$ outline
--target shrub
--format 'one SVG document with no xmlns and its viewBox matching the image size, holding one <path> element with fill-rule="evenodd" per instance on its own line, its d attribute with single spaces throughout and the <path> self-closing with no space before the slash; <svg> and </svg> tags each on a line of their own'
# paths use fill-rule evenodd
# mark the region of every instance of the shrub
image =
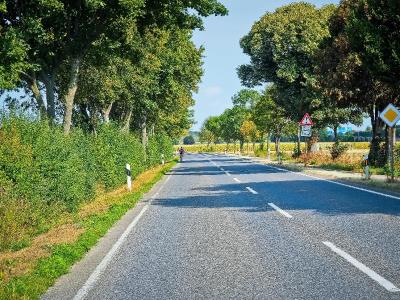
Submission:
<svg viewBox="0 0 400 300">
<path fill-rule="evenodd" d="M 125 165 L 130 163 L 133 178 L 149 167 L 160 164 L 162 153 L 167 161 L 172 158 L 172 144 L 169 138 L 161 135 L 150 139 L 146 161 L 145 150 L 137 138 L 131 134 L 121 132 L 119 128 L 111 124 L 102 126 L 99 130 L 96 137 L 85 134 L 80 129 L 74 129 L 68 136 L 64 135 L 60 127 L 50 127 L 46 122 L 33 121 L 25 118 L 9 117 L 1 119 L 0 141 L 0 249 L 13 249 L 17 245 L 21 245 L 28 237 L 44 231 L 60 216 L 63 211 L 72 211 L 77 209 L 82 202 L 93 200 L 98 185 L 110 190 L 123 184 L 126 180 Z"/>
<path fill-rule="evenodd" d="M 146 162 L 149 167 L 157 165 L 161 163 L 163 156 L 165 160 L 171 160 L 173 157 L 173 146 L 171 141 L 169 137 L 165 135 L 159 134 L 161 135 L 156 135 L 150 138 L 147 147 L 147 151 Z"/>
<path fill-rule="evenodd" d="M 334 161 L 340 157 L 344 154 L 345 154 L 349 147 L 349 145 L 340 143 L 341 142 L 337 141 L 333 144 L 333 146 L 329 148 L 331 156 Z"/>
<path fill-rule="evenodd" d="M 295 147 L 293 149 L 292 158 L 299 158 L 301 155 L 302 153 L 300 148 L 300 152 L 297 146 L 296 144 Z"/>
<path fill-rule="evenodd" d="M 190 136 L 186 136 L 183 140 L 183 144 L 186 145 L 191 145 L 195 144 L 195 141 L 193 136 L 189 135 Z"/>
</svg>

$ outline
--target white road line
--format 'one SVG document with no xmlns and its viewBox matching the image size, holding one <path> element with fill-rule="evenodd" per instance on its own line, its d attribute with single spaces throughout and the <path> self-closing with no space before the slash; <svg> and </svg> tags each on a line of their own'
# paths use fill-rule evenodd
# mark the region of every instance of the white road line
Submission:
<svg viewBox="0 0 400 300">
<path fill-rule="evenodd" d="M 273 203 L 268 203 L 269 207 L 270 206 L 278 212 L 284 216 L 288 218 L 293 218 L 293 216 L 288 213 L 277 206 Z"/>
<path fill-rule="evenodd" d="M 88 279 L 75 296 L 72 300 L 80 300 L 85 298 L 89 292 L 94 286 L 98 279 L 104 271 L 115 255 L 132 230 L 149 207 L 148 205 L 145 205 L 141 211 L 127 228 L 100 263 L 95 269 Z"/>
<path fill-rule="evenodd" d="M 96 283 L 99 278 L 105 270 L 119 249 L 133 229 L 137 224 L 149 207 L 149 204 L 146 204 L 139 213 L 133 220 L 122 234 L 118 239 L 111 249 L 92 273 L 87 280 L 74 297 L 73 300 L 81 300 L 85 298 Z M 169 180 L 170 176 L 169 175 L 160 188 L 159 191 L 152 196 L 150 201 L 157 197 L 162 189 Z"/>
<path fill-rule="evenodd" d="M 227 171 L 225 171 L 226 175 L 231 176 L 231 174 Z"/>
<path fill-rule="evenodd" d="M 361 271 L 367 275 L 387 290 L 391 292 L 400 292 L 400 289 L 398 288 L 392 283 L 384 278 L 368 267 L 362 263 L 357 260 L 353 257 L 344 251 L 335 246 L 334 244 L 328 241 L 326 241 L 322 243 L 331 249 L 331 250 L 343 258 L 354 266 Z"/>
<path fill-rule="evenodd" d="M 241 181 L 239 179 L 235 178 L 232 179 L 239 183 L 241 183 Z"/>
<path fill-rule="evenodd" d="M 221 172 L 222 171 L 225 171 L 224 168 L 220 167 Z"/>
<path fill-rule="evenodd" d="M 278 170 L 295 174 L 311 178 L 318 180 L 327 182 L 346 187 L 357 190 L 362 191 L 373 194 L 386 197 L 389 198 L 400 200 L 400 197 L 375 191 L 346 184 L 326 179 L 306 174 L 299 172 L 294 172 L 289 170 L 276 167 L 275 167 L 268 165 L 268 167 Z"/>
<path fill-rule="evenodd" d="M 214 166 L 219 167 L 214 161 L 210 160 L 208 161 L 211 162 Z"/>
<path fill-rule="evenodd" d="M 250 187 L 247 187 L 245 188 L 253 194 L 258 194 L 258 192 L 257 192 Z"/>
</svg>

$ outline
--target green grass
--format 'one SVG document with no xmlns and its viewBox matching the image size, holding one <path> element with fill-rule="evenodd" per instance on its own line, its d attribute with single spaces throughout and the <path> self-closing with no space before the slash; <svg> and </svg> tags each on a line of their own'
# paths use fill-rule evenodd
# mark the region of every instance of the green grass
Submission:
<svg viewBox="0 0 400 300">
<path fill-rule="evenodd" d="M 138 191 L 133 193 L 122 196 L 121 201 L 114 205 L 107 211 L 98 215 L 94 215 L 89 217 L 82 222 L 81 226 L 85 228 L 85 231 L 75 243 L 54 246 L 51 250 L 52 254 L 48 257 L 39 261 L 34 270 L 28 275 L 14 278 L 6 284 L 0 283 L 0 299 L 38 299 L 61 275 L 66 274 L 71 266 L 83 257 L 112 226 L 117 221 L 142 198 L 144 194 L 150 190 L 157 181 L 176 164 L 176 160 L 166 165 L 150 182 L 143 184 Z"/>
</svg>

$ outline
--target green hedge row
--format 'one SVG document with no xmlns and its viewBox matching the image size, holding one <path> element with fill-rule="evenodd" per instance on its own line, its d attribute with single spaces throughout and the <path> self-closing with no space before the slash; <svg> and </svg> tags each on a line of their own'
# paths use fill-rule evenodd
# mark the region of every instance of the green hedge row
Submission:
<svg viewBox="0 0 400 300">
<path fill-rule="evenodd" d="M 0 136 L 0 250 L 5 248 L 14 247 L 28 236 L 46 229 L 54 219 L 64 211 L 73 211 L 83 202 L 92 200 L 98 188 L 110 190 L 122 185 L 126 181 L 125 164 L 130 163 L 133 178 L 145 170 L 161 162 L 161 153 L 167 160 L 172 158 L 173 147 L 170 138 L 163 136 L 157 136 L 150 139 L 146 154 L 143 146 L 134 135 L 121 132 L 118 128 L 111 125 L 104 126 L 98 130 L 97 136 L 87 135 L 79 130 L 74 130 L 67 137 L 63 134 L 61 128 L 51 127 L 44 122 L 39 122 L 21 118 L 14 117 L 1 119 Z"/>
</svg>

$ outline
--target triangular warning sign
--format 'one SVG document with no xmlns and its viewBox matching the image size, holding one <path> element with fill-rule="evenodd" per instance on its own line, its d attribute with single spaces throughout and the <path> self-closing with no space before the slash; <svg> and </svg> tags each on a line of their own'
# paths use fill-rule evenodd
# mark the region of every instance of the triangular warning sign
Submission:
<svg viewBox="0 0 400 300">
<path fill-rule="evenodd" d="M 302 126 L 313 125 L 313 123 L 311 119 L 311 118 L 307 112 L 303 117 L 299 124 Z"/>
</svg>

